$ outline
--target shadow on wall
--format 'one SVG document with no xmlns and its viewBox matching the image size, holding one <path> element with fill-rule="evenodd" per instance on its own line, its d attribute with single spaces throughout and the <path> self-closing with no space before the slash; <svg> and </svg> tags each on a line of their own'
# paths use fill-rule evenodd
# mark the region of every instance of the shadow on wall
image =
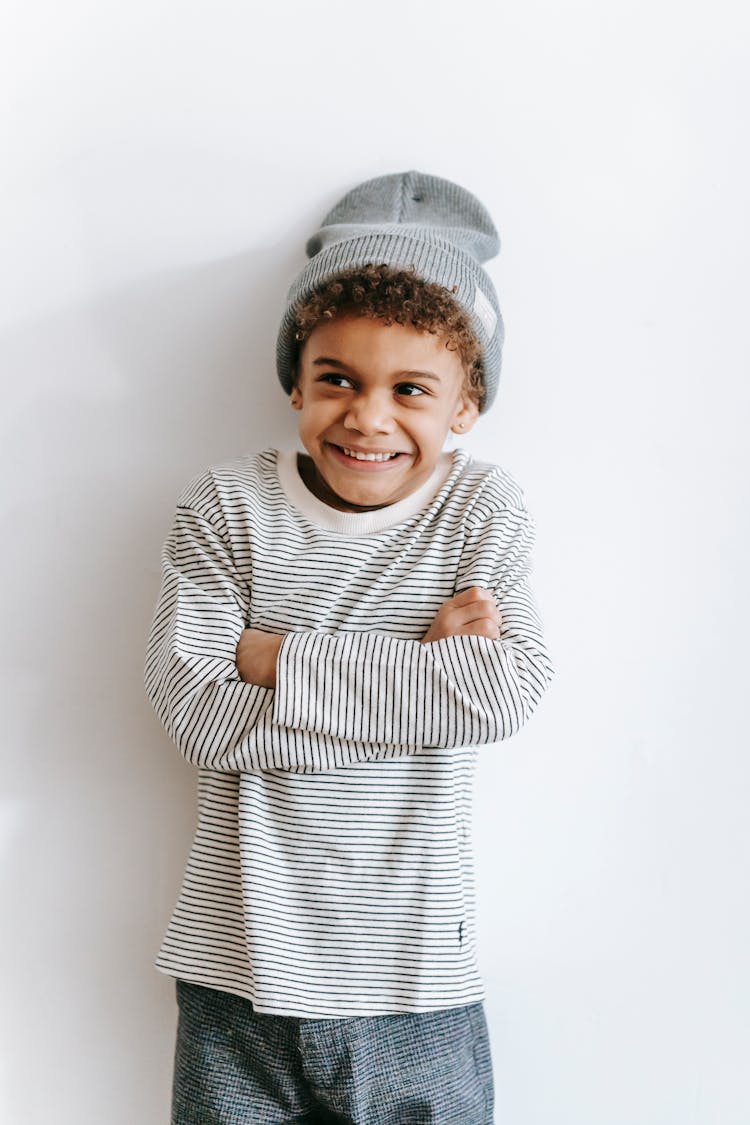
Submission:
<svg viewBox="0 0 750 1125">
<path fill-rule="evenodd" d="M 15 385 L 2 443 L 14 489 L 2 508 L 8 649 L 2 680 L 8 693 L 6 728 L 11 749 L 4 785 L 4 927 L 4 1007 L 15 1014 L 3 1057 L 24 1050 L 46 1060 L 47 1081 L 38 1106 L 56 1089 L 61 1121 L 75 1120 L 154 1120 L 155 1106 L 166 1103 L 172 1046 L 172 987 L 151 966 L 177 891 L 193 822 L 194 776 L 162 732 L 143 693 L 142 672 L 146 637 L 158 590 L 160 553 L 178 493 L 189 478 L 209 464 L 274 444 L 294 443 L 294 421 L 274 371 L 275 338 L 288 283 L 301 263 L 287 261 L 276 246 L 226 260 L 142 280 L 49 317 L 0 340 L 0 350 Z M 10 1068 L 2 1120 L 35 1119 L 25 1070 Z M 96 1084 L 86 1080 L 92 1066 L 101 1076 Z M 108 1109 L 96 1102 L 108 1090 Z"/>
</svg>

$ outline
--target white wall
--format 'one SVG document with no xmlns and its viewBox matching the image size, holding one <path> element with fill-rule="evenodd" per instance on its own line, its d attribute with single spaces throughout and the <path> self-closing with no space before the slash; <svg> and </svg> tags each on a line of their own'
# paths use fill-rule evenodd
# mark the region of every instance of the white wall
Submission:
<svg viewBox="0 0 750 1125">
<path fill-rule="evenodd" d="M 748 55 L 744 5 L 635 0 L 409 2 L 298 4 L 197 3 L 10 0 L 2 36 L 2 245 L 4 699 L 1 1122 L 5 1125 L 157 1125 L 167 1121 L 175 1013 L 171 983 L 151 967 L 178 885 L 193 820 L 193 776 L 159 729 L 141 690 L 143 646 L 158 587 L 159 552 L 179 487 L 205 464 L 270 444 L 292 444 L 293 420 L 272 368 L 276 328 L 286 288 L 303 261 L 303 240 L 341 192 L 365 177 L 412 167 L 459 180 L 487 202 L 503 235 L 503 255 L 492 265 L 509 331 L 499 401 L 466 443 L 476 455 L 500 461 L 520 479 L 539 527 L 535 584 L 558 674 L 533 723 L 512 742 L 483 753 L 477 810 L 482 902 L 482 952 L 495 1059 L 499 1125 L 739 1125 L 750 1120 L 746 1062 L 750 994 L 746 702 L 748 599 Z"/>
</svg>

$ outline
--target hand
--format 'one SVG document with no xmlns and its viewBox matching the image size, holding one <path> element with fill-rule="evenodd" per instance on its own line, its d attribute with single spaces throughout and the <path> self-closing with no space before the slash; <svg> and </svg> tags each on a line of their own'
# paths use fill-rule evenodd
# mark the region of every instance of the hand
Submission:
<svg viewBox="0 0 750 1125">
<path fill-rule="evenodd" d="M 268 633 L 255 629 L 245 629 L 241 633 L 236 652 L 236 664 L 241 680 L 258 686 L 276 689 L 276 667 L 278 654 L 284 635 Z"/>
<path fill-rule="evenodd" d="M 421 639 L 422 643 L 428 643 L 456 635 L 476 635 L 495 640 L 499 639 L 502 620 L 494 595 L 488 590 L 476 585 L 461 592 L 442 604 L 427 632 Z"/>
</svg>

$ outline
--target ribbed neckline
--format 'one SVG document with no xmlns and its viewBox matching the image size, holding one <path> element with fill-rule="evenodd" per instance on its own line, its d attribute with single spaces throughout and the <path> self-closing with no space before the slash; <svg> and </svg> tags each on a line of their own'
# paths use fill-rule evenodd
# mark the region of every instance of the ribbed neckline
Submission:
<svg viewBox="0 0 750 1125">
<path fill-rule="evenodd" d="M 355 513 L 340 511 L 326 504 L 309 491 L 299 474 L 296 451 L 276 451 L 276 467 L 280 485 L 287 498 L 296 509 L 313 523 L 324 529 L 352 536 L 365 536 L 395 526 L 424 508 L 430 503 L 444 485 L 460 458 L 467 456 L 461 449 L 442 453 L 429 479 L 419 488 L 398 502 L 365 513 Z"/>
</svg>

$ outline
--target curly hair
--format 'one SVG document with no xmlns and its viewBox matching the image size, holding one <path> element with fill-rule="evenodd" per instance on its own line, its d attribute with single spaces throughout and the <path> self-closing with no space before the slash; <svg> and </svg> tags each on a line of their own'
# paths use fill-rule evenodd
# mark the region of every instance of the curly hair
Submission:
<svg viewBox="0 0 750 1125">
<path fill-rule="evenodd" d="M 464 370 L 464 392 L 481 409 L 485 396 L 481 346 L 471 327 L 468 316 L 444 287 L 421 279 L 413 269 L 399 269 L 383 264 L 369 264 L 344 271 L 318 288 L 295 314 L 295 337 L 298 342 L 297 358 L 303 343 L 317 326 L 338 316 L 353 314 L 381 320 L 387 325 L 409 325 L 435 335 L 444 335 L 448 350 L 458 351 Z"/>
</svg>

